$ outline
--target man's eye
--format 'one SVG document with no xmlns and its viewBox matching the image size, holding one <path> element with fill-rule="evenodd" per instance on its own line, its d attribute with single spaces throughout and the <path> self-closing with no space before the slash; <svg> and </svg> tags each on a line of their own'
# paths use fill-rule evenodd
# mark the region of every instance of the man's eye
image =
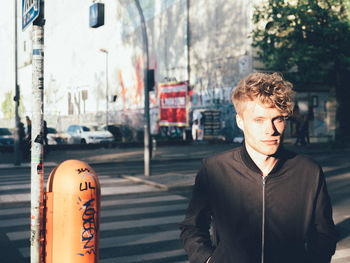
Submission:
<svg viewBox="0 0 350 263">
<path fill-rule="evenodd" d="M 279 123 L 281 123 L 285 121 L 285 118 L 283 117 L 279 117 L 275 119 L 274 122 Z"/>
<path fill-rule="evenodd" d="M 258 123 L 262 123 L 264 121 L 261 119 L 255 119 L 255 122 Z"/>
</svg>

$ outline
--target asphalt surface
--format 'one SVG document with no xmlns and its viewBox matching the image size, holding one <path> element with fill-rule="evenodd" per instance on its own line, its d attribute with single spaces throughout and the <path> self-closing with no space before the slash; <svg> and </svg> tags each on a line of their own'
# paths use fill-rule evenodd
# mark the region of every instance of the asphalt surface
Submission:
<svg viewBox="0 0 350 263">
<path fill-rule="evenodd" d="M 130 145 L 113 147 L 92 147 L 88 145 L 75 145 L 77 146 L 52 148 L 45 152 L 44 159 L 44 168 L 51 170 L 65 160 L 78 160 L 86 162 L 90 165 L 108 163 L 131 163 L 139 164 L 144 162 L 144 148 L 141 146 Z M 183 143 L 179 142 L 174 144 L 157 146 L 152 153 L 151 169 L 153 164 L 175 161 L 179 162 L 183 161 L 200 160 L 204 158 L 220 152 L 226 151 L 239 146 L 239 144 L 230 143 L 206 142 L 201 142 Z M 304 154 L 309 155 L 318 161 L 323 166 L 327 165 L 331 160 L 336 159 L 338 163 L 345 163 L 350 162 L 350 148 L 339 148 L 326 143 L 316 143 L 305 146 L 295 146 L 291 143 L 286 143 L 285 147 L 293 151 Z M 190 187 L 194 181 L 194 174 L 189 175 L 179 174 L 175 172 L 167 172 L 167 173 L 148 176 L 141 174 L 126 177 L 131 180 L 152 184 L 164 189 L 169 189 L 186 187 Z M 15 168 L 19 166 L 14 165 L 14 152 L 7 151 L 0 154 L 0 168 Z M 29 161 L 25 161 L 20 164 L 21 167 L 31 166 Z"/>
<path fill-rule="evenodd" d="M 350 201 L 350 148 L 342 147 L 344 148 L 335 147 L 330 144 L 320 143 L 301 147 L 297 147 L 292 144 L 286 144 L 285 147 L 296 152 L 308 155 L 317 160 L 324 169 L 334 209 L 334 220 L 340 234 L 340 238 L 337 247 L 337 252 L 331 263 L 341 263 L 350 262 L 350 215 L 349 211 Z M 111 148 L 79 146 L 80 147 L 72 147 L 56 149 L 51 149 L 44 155 L 44 163 L 45 173 L 51 170 L 64 160 L 77 159 L 86 162 L 92 166 L 97 165 L 101 166 L 113 164 L 123 164 L 124 167 L 131 167 L 135 166 L 142 167 L 143 163 L 144 150 L 142 146 L 115 147 Z M 198 163 L 198 168 L 201 159 L 208 156 L 240 146 L 236 144 L 212 143 L 202 142 L 200 143 L 165 145 L 158 146 L 153 153 L 152 166 L 171 164 L 175 165 L 194 164 Z M 142 169 L 138 169 L 137 173 L 131 174 L 125 173 L 124 177 L 132 181 L 152 185 L 165 190 L 174 190 L 181 191 L 189 188 L 194 184 L 195 172 L 186 174 L 175 169 L 172 171 L 157 172 L 147 177 L 143 175 Z M 13 158 L 14 156 L 12 152 L 0 152 L 0 173 L 6 169 L 18 169 L 18 167 L 30 167 L 30 162 L 22 162 L 20 166 L 13 165 Z M 4 246 L 9 244 L 5 237 L 0 237 L 0 241 Z M 16 252 L 10 245 L 6 250 Z"/>
</svg>

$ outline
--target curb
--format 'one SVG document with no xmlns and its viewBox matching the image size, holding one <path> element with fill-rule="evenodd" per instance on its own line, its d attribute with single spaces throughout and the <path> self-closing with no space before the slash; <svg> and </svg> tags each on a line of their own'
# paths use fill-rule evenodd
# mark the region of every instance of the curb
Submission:
<svg viewBox="0 0 350 263">
<path fill-rule="evenodd" d="M 125 175 L 121 175 L 121 177 L 129 180 L 133 182 L 146 184 L 149 185 L 150 185 L 165 191 L 174 190 L 182 190 L 191 189 L 193 185 L 192 183 L 191 185 L 185 184 L 172 186 L 160 183 L 154 181 L 141 178 L 133 176 Z M 155 178 L 154 176 L 153 178 Z"/>
<path fill-rule="evenodd" d="M 144 159 L 136 160 L 115 160 L 90 162 L 85 160 L 83 158 L 78 160 L 88 163 L 90 165 L 94 165 L 115 164 L 122 163 L 135 164 L 139 164 L 144 163 Z M 187 158 L 177 158 L 159 159 L 151 160 L 151 165 L 152 163 L 156 164 L 162 162 L 175 162 L 177 161 L 184 162 L 194 161 L 198 160 L 199 161 L 206 157 L 189 157 Z M 21 165 L 17 165 L 6 163 L 2 163 L 4 164 L 0 164 L 0 170 L 3 169 L 9 169 L 26 168 L 30 168 L 32 164 L 28 163 L 22 163 Z M 44 162 L 44 167 L 55 167 L 59 165 L 61 163 L 55 162 Z"/>
<path fill-rule="evenodd" d="M 169 187 L 166 185 L 158 183 L 153 181 L 147 180 L 140 178 L 132 176 L 126 175 L 121 175 L 121 177 L 129 180 L 134 182 L 147 184 L 161 189 L 164 190 L 169 190 Z"/>
<path fill-rule="evenodd" d="M 31 167 L 31 163 L 23 163 L 19 165 L 12 164 L 6 163 L 2 163 L 4 164 L 0 164 L 0 170 L 3 169 L 10 169 L 25 168 L 29 168 Z M 55 162 L 46 162 L 46 163 L 44 162 L 45 167 L 55 167 L 59 164 Z"/>
</svg>

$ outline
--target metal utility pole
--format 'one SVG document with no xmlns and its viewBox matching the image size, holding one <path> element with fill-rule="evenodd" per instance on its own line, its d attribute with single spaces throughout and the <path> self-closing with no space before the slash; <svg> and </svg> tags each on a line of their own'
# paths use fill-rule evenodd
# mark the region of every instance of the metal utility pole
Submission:
<svg viewBox="0 0 350 263">
<path fill-rule="evenodd" d="M 44 17 L 44 0 L 40 0 L 39 7 L 40 13 L 37 19 L 33 22 L 32 33 L 33 45 L 32 68 L 32 89 L 33 99 L 32 110 L 31 163 L 31 233 L 30 237 L 31 247 L 31 263 L 40 263 L 43 256 L 42 250 L 44 245 L 42 240 L 41 240 L 43 228 L 43 192 L 44 170 L 43 160 L 44 154 L 44 135 L 43 131 L 44 125 L 44 107 L 43 103 L 44 87 L 44 26 L 45 22 Z"/>
<path fill-rule="evenodd" d="M 17 45 L 17 1 L 14 1 L 14 18 L 15 22 L 14 33 L 14 54 L 15 86 L 15 98 L 14 96 L 15 104 L 15 131 L 14 135 L 15 139 L 14 150 L 14 164 L 16 165 L 20 165 L 21 163 L 21 151 L 20 146 L 21 144 L 20 139 L 21 139 L 19 127 L 20 126 L 20 122 L 18 110 L 19 107 L 20 97 L 18 82 L 18 75 L 17 71 L 18 65 L 17 56 L 18 58 Z"/>
<path fill-rule="evenodd" d="M 139 0 L 135 0 L 135 3 L 138 10 L 140 16 L 141 24 L 143 39 L 143 44 L 144 54 L 146 58 L 145 60 L 144 67 L 144 114 L 145 118 L 144 133 L 144 172 L 145 176 L 151 176 L 150 165 L 151 154 L 150 131 L 150 126 L 149 103 L 149 98 L 148 75 L 149 56 L 148 51 L 148 43 L 146 27 L 144 16 L 140 5 Z"/>
<path fill-rule="evenodd" d="M 105 71 L 106 77 L 106 85 L 105 83 L 106 87 L 106 130 L 108 130 L 108 122 L 109 124 L 108 117 L 109 112 L 108 105 L 108 51 L 105 49 L 101 48 L 100 51 L 106 54 L 106 67 Z"/>
</svg>

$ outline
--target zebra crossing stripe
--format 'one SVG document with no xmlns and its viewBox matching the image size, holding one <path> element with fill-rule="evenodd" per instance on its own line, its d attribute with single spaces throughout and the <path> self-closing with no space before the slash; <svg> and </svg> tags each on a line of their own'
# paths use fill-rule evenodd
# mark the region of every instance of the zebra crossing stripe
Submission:
<svg viewBox="0 0 350 263">
<path fill-rule="evenodd" d="M 129 228 L 143 227 L 150 226 L 156 226 L 166 224 L 176 224 L 180 222 L 184 219 L 183 215 L 179 216 L 161 217 L 159 217 L 150 218 L 139 220 L 133 220 L 114 222 L 109 222 L 102 224 L 101 225 L 101 231 L 113 230 L 117 230 Z"/>
<path fill-rule="evenodd" d="M 122 205 L 129 204 L 127 205 L 142 204 L 150 204 L 156 202 L 180 201 L 182 201 L 186 200 L 186 198 L 178 195 L 177 195 L 168 195 L 164 196 L 146 197 L 141 199 L 139 198 L 133 198 L 124 200 L 122 199 L 108 200 L 104 200 L 101 205 L 102 205 L 102 208 L 106 208 L 112 206 Z M 4 209 L 0 210 L 0 216 L 8 215 L 29 214 L 30 212 L 30 208 L 29 206 L 27 207 L 16 208 L 12 208 Z M 104 213 L 104 211 L 101 212 Z"/>
<path fill-rule="evenodd" d="M 143 192 L 149 192 L 160 191 L 160 190 L 152 186 L 146 185 L 135 185 L 137 186 L 131 185 L 133 186 L 111 187 L 101 187 L 101 194 L 105 196 L 109 195 L 124 194 L 136 193 Z"/>
<path fill-rule="evenodd" d="M 141 227 L 150 226 L 156 226 L 168 224 L 176 224 L 183 220 L 184 216 L 180 215 L 182 216 L 159 217 L 150 218 L 144 219 L 132 220 L 112 222 L 108 222 L 101 224 L 100 230 L 102 231 L 117 230 L 121 229 Z M 29 231 L 17 231 L 13 232 L 8 232 L 7 235 L 8 237 L 11 241 L 29 239 L 30 235 Z"/>
<path fill-rule="evenodd" d="M 139 245 L 152 243 L 165 241 L 178 240 L 180 234 L 180 230 L 175 230 L 177 231 L 167 231 L 150 233 L 140 234 L 130 235 L 117 237 L 113 237 L 100 239 L 100 248 L 108 248 L 133 245 Z M 120 246 L 117 245 L 120 244 Z"/>
<path fill-rule="evenodd" d="M 12 208 L 4 209 L 0 210 L 0 216 L 9 215 L 27 214 L 30 214 L 30 207 L 28 206 L 29 207 Z"/>
<path fill-rule="evenodd" d="M 187 205 L 185 204 L 177 204 L 173 205 L 145 207 L 135 208 L 121 209 L 109 210 L 105 211 L 101 210 L 101 218 L 117 216 L 135 215 L 144 214 L 166 212 L 181 210 L 182 210 L 186 209 Z M 15 218 L 3 220 L 0 220 L 0 227 L 7 227 L 20 226 L 24 225 L 29 224 L 29 220 L 27 219 L 30 217 L 24 217 L 20 218 Z"/>
<path fill-rule="evenodd" d="M 17 190 L 30 189 L 30 184 L 21 184 L 15 185 L 11 184 L 13 185 L 1 185 L 0 187 L 0 191 L 9 190 Z"/>
<path fill-rule="evenodd" d="M 101 211 L 101 218 L 106 217 L 119 216 L 124 215 L 122 216 L 128 215 L 147 214 L 145 213 L 151 214 L 149 213 L 166 212 L 180 210 L 184 210 L 187 208 L 187 204 L 176 204 L 172 205 L 157 206 L 149 207 L 131 208 L 119 210 L 117 209 L 113 210 Z"/>
<path fill-rule="evenodd" d="M 180 230 L 175 231 L 167 231 L 151 233 L 141 234 L 130 235 L 117 237 L 112 237 L 100 239 L 100 249 L 109 248 L 121 247 L 131 245 L 139 245 L 165 241 L 178 240 L 180 234 Z M 19 248 L 20 253 L 26 258 L 30 256 L 30 247 Z M 115 261 L 118 262 L 120 261 Z"/>
<path fill-rule="evenodd" d="M 147 185 L 138 185 L 124 186 L 126 185 L 119 187 L 103 187 L 101 188 L 101 192 L 103 196 L 113 195 L 124 194 L 130 194 L 139 193 L 150 192 L 161 191 L 155 187 Z M 6 203 L 25 202 L 29 202 L 30 200 L 30 193 L 25 193 L 21 194 L 17 193 L 18 194 L 8 194 L 0 195 L 0 204 Z"/>
<path fill-rule="evenodd" d="M 126 263 L 139 262 L 143 262 L 149 260 L 159 260 L 177 256 L 185 256 L 186 254 L 184 250 L 182 249 L 177 249 L 179 250 L 174 250 L 161 252 L 153 253 L 142 254 L 130 256 L 126 256 L 113 258 L 103 259 L 99 260 L 100 263 L 110 263 L 121 262 Z"/>
<path fill-rule="evenodd" d="M 350 257 L 350 248 L 346 248 L 348 249 L 344 249 L 336 250 L 336 253 L 333 255 L 332 260 L 343 258 Z"/>
<path fill-rule="evenodd" d="M 99 175 L 100 183 L 103 184 L 107 184 L 114 183 L 118 184 L 123 183 L 130 183 L 130 180 L 123 178 L 109 178 L 101 179 Z"/>
<path fill-rule="evenodd" d="M 163 196 L 159 196 L 149 197 L 138 198 L 122 199 L 106 200 L 102 201 L 102 207 L 106 207 L 119 205 L 130 204 L 128 205 L 139 204 L 149 204 L 155 202 L 180 201 L 185 200 L 187 200 L 186 198 L 178 195 L 167 195 Z"/>
<path fill-rule="evenodd" d="M 21 190 L 26 189 L 30 190 L 31 185 L 29 184 L 31 183 L 22 184 L 24 183 L 19 184 L 9 183 L 5 184 L 1 184 L 0 187 L 0 191 L 9 190 Z M 130 180 L 126 179 L 120 179 L 108 178 L 110 179 L 106 179 L 100 180 L 101 185 L 105 185 L 104 184 L 108 185 L 113 184 L 130 183 Z"/>
<path fill-rule="evenodd" d="M 25 193 L 23 194 L 10 194 L 0 195 L 0 204 L 7 203 L 23 202 L 27 202 L 30 201 L 30 193 Z"/>
<path fill-rule="evenodd" d="M 8 237 L 10 241 L 14 241 L 23 240 L 29 239 L 30 235 L 29 231 L 17 231 L 15 232 L 9 232 L 5 234 L 8 236 Z"/>
</svg>

